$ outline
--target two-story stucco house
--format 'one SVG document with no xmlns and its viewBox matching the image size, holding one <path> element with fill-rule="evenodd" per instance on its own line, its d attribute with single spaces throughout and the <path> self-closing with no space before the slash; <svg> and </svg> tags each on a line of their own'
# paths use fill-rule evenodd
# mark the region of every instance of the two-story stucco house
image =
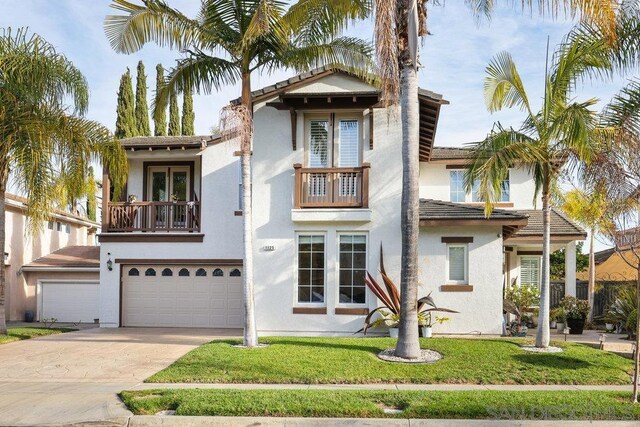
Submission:
<svg viewBox="0 0 640 427">
<path fill-rule="evenodd" d="M 260 334 L 350 334 L 361 328 L 364 315 L 379 304 L 363 283 L 365 270 L 377 274 L 381 244 L 385 252 L 385 267 L 390 275 L 399 280 L 401 189 L 401 132 L 398 109 L 379 108 L 379 92 L 368 84 L 339 70 L 323 68 L 254 92 L 254 143 L 252 157 L 254 258 L 257 325 Z M 108 176 L 104 177 L 100 272 L 100 322 L 103 327 L 133 326 L 242 327 L 242 212 L 238 147 L 213 137 L 138 137 L 122 141 L 128 153 L 130 174 L 123 202 L 109 201 Z M 459 176 L 467 151 L 433 147 L 441 105 L 448 104 L 439 94 L 420 89 L 421 232 L 420 237 L 420 294 L 431 292 L 437 304 L 460 311 L 435 332 L 501 333 L 503 282 L 518 277 L 521 283 L 533 284 L 539 280 L 541 236 L 539 211 L 534 211 L 532 182 L 525 172 L 515 167 L 505 185 L 504 201 L 489 219 L 484 217 L 483 208 L 461 189 Z M 585 234 L 559 214 L 554 214 L 554 247 L 571 246 Z"/>
</svg>

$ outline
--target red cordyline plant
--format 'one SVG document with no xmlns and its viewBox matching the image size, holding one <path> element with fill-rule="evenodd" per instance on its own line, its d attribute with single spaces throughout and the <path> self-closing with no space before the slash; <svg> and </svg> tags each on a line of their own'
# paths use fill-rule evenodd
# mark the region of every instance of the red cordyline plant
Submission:
<svg viewBox="0 0 640 427">
<path fill-rule="evenodd" d="M 384 267 L 383 256 L 383 249 L 381 245 L 380 252 L 380 273 L 383 279 L 384 287 L 379 284 L 369 272 L 366 273 L 365 284 L 377 298 L 381 301 L 383 305 L 371 311 L 365 319 L 363 328 L 355 333 L 363 332 L 366 335 L 368 329 L 372 327 L 378 326 L 388 320 L 392 320 L 399 321 L 401 315 L 400 302 L 400 294 L 396 285 L 387 275 Z M 457 311 L 445 308 L 437 307 L 430 293 L 428 295 L 418 300 L 418 320 L 419 324 L 425 324 L 433 312 L 459 313 Z M 378 312 L 383 316 L 372 322 L 373 315 Z"/>
</svg>

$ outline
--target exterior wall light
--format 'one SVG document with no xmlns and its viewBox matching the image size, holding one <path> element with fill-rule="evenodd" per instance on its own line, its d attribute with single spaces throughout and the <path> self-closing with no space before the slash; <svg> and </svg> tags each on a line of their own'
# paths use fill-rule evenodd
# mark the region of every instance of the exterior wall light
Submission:
<svg viewBox="0 0 640 427">
<path fill-rule="evenodd" d="M 112 271 L 113 269 L 113 261 L 111 259 L 111 253 L 108 253 L 109 258 L 106 264 L 109 271 Z"/>
</svg>

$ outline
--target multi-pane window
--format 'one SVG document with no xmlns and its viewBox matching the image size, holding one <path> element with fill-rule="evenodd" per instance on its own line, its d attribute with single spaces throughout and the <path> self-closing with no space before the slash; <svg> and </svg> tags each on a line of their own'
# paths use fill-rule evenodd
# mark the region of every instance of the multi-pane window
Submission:
<svg viewBox="0 0 640 427">
<path fill-rule="evenodd" d="M 540 276 L 541 268 L 541 258 L 536 256 L 528 257 L 521 257 L 520 272 L 520 279 L 521 285 L 530 286 L 538 288 L 540 285 L 541 274 Z"/>
<path fill-rule="evenodd" d="M 500 184 L 501 192 L 499 202 L 510 202 L 510 182 L 509 173 L 507 173 L 506 177 L 502 180 Z M 480 202 L 485 201 L 480 197 L 479 190 L 479 181 L 480 180 L 476 179 L 473 184 L 472 193 L 472 202 Z"/>
<path fill-rule="evenodd" d="M 356 119 L 339 120 L 339 167 L 356 167 L 360 165 L 359 158 L 359 121 Z"/>
<path fill-rule="evenodd" d="M 299 235 L 298 240 L 298 303 L 323 303 L 325 290 L 325 239 L 323 235 Z"/>
<path fill-rule="evenodd" d="M 450 170 L 450 202 L 465 202 L 466 192 L 464 186 L 464 170 Z"/>
<path fill-rule="evenodd" d="M 339 303 L 365 304 L 366 300 L 366 292 L 365 281 L 367 252 L 366 247 L 366 235 L 339 235 Z"/>
<path fill-rule="evenodd" d="M 449 244 L 447 247 L 448 281 L 450 283 L 468 283 L 468 246 L 465 244 Z"/>
<path fill-rule="evenodd" d="M 309 121 L 309 152 L 308 161 L 309 167 L 329 167 L 329 121 L 326 119 L 314 119 Z"/>
</svg>

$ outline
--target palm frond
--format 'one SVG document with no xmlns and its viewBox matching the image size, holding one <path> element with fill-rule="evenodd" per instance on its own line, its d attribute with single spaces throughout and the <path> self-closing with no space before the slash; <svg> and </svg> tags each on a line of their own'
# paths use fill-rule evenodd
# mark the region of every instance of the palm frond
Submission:
<svg viewBox="0 0 640 427">
<path fill-rule="evenodd" d="M 398 60 L 398 37 L 396 29 L 396 18 L 397 10 L 394 2 L 382 0 L 375 0 L 376 7 L 375 26 L 374 30 L 375 36 L 375 46 L 377 70 L 381 83 L 381 95 L 382 101 L 385 106 L 390 106 L 399 102 L 400 92 L 400 68 Z"/>
<path fill-rule="evenodd" d="M 468 144 L 472 151 L 471 158 L 466 166 L 465 185 L 467 191 L 472 191 L 477 180 L 477 191 L 480 197 L 485 203 L 485 215 L 489 216 L 493 209 L 493 205 L 500 201 L 501 191 L 501 182 L 506 178 L 509 169 L 519 164 L 531 167 L 546 160 L 545 153 L 540 148 L 535 139 L 528 135 L 513 129 L 504 129 L 497 123 L 497 129 L 489 134 L 486 139 L 480 142 Z"/>
<path fill-rule="evenodd" d="M 505 107 L 510 108 L 517 105 L 522 111 L 526 111 L 531 117 L 533 115 L 525 89 L 512 57 L 508 52 L 502 52 L 493 58 L 486 70 L 486 76 L 484 82 L 484 90 L 485 102 L 489 111 L 492 112 L 498 111 Z"/>
<path fill-rule="evenodd" d="M 172 49 L 182 50 L 194 45 L 198 40 L 205 38 L 201 31 L 201 27 L 198 21 L 188 18 L 180 12 L 169 7 L 165 2 L 158 0 L 145 0 L 143 6 L 124 0 L 113 0 L 112 8 L 124 13 L 123 15 L 109 15 L 105 17 L 104 26 L 105 34 L 115 52 L 131 54 L 141 49 L 143 45 L 149 42 L 154 42 L 161 46 L 166 46 Z"/>
<path fill-rule="evenodd" d="M 211 94 L 214 90 L 218 90 L 227 85 L 234 85 L 240 78 L 240 69 L 239 65 L 222 58 L 209 56 L 199 51 L 197 52 L 190 52 L 188 56 L 177 61 L 177 65 L 169 72 L 161 89 L 155 96 L 152 105 L 154 116 L 165 111 L 171 93 L 181 93 L 187 87 L 200 94 Z"/>
<path fill-rule="evenodd" d="M 257 42 L 257 40 L 268 36 L 276 41 L 275 46 L 286 46 L 289 40 L 290 28 L 286 20 L 282 19 L 285 9 L 286 3 L 275 0 L 260 0 L 254 12 L 250 22 L 246 30 L 243 34 L 241 45 L 246 48 Z"/>
</svg>

